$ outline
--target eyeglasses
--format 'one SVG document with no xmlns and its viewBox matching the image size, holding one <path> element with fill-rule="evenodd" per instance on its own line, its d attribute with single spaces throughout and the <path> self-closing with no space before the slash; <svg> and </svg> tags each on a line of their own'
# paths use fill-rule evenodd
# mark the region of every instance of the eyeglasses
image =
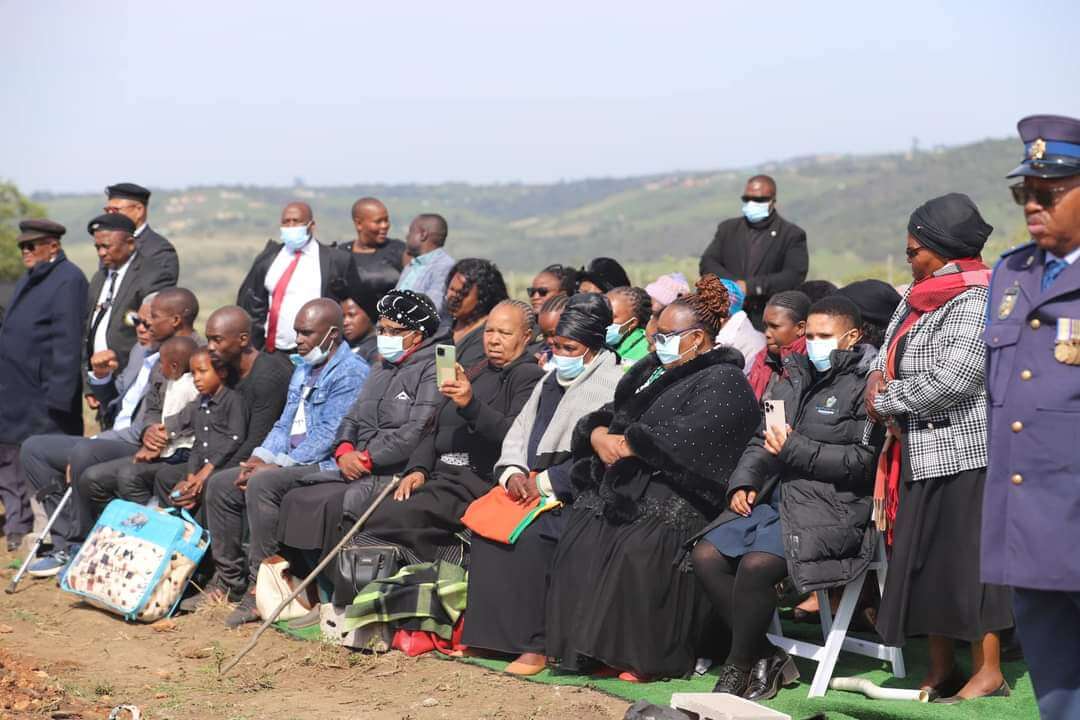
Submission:
<svg viewBox="0 0 1080 720">
<path fill-rule="evenodd" d="M 911 247 L 905 249 L 905 253 L 906 257 L 910 260 L 915 258 L 920 252 L 927 249 L 921 246 Z"/>
<path fill-rule="evenodd" d="M 107 206 L 109 205 L 103 207 L 103 212 L 107 214 L 118 214 L 124 210 L 137 206 L 133 203 L 117 206 Z"/>
<path fill-rule="evenodd" d="M 745 195 L 741 196 L 742 203 L 751 202 L 767 203 L 772 201 L 774 197 L 768 196 L 756 196 Z"/>
<path fill-rule="evenodd" d="M 1064 194 L 1078 186 L 1076 183 L 1052 188 L 1037 188 L 1028 186 L 1021 182 L 1010 186 L 1010 190 L 1014 200 L 1018 205 L 1023 206 L 1033 199 L 1041 208 L 1048 209 L 1053 208 Z"/>
<path fill-rule="evenodd" d="M 542 298 L 545 297 L 553 291 L 549 288 L 539 287 L 527 287 L 526 291 L 529 297 L 531 298 L 535 296 L 538 296 Z"/>
<path fill-rule="evenodd" d="M 674 338 L 678 338 L 686 334 L 699 329 L 700 328 L 689 328 L 689 329 L 667 333 L 662 333 L 658 332 L 654 334 L 653 338 L 656 345 L 664 344 Z"/>
<path fill-rule="evenodd" d="M 404 336 L 414 331 L 407 328 L 394 328 L 377 325 L 375 329 L 377 335 L 395 337 L 400 336 Z"/>
</svg>

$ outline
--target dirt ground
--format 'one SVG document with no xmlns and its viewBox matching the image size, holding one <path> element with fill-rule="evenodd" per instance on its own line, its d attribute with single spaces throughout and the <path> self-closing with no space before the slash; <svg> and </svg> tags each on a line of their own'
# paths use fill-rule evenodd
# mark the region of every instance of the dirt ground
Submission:
<svg viewBox="0 0 1080 720">
<path fill-rule="evenodd" d="M 264 634 L 257 648 L 224 678 L 217 669 L 243 647 L 257 626 L 228 631 L 221 622 L 228 610 L 222 606 L 148 626 L 127 623 L 60 592 L 53 581 L 26 578 L 15 595 L 0 594 L 0 718 L 104 719 L 117 704 L 137 705 L 145 720 L 241 720 L 321 718 L 368 720 L 419 720 L 575 718 L 581 720 L 622 718 L 628 703 L 592 690 L 530 683 L 462 663 L 429 657 L 410 658 L 396 652 L 381 657 L 355 653 L 336 647 L 292 640 L 272 630 Z M 0 569 L 0 580 L 5 588 L 15 570 Z M 6 566 L 13 558 L 0 550 L 0 563 Z"/>
</svg>

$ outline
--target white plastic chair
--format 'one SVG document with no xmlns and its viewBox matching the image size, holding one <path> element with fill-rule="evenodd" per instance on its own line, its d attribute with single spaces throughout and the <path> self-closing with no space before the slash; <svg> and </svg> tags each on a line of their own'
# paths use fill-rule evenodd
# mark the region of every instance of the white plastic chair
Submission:
<svg viewBox="0 0 1080 720">
<path fill-rule="evenodd" d="M 879 589 L 883 596 L 887 569 L 884 538 L 879 535 L 873 559 L 865 572 L 845 585 L 835 618 L 832 616 L 828 590 L 817 591 L 824 646 L 783 636 L 779 615 L 774 613 L 768 638 L 775 646 L 795 656 L 815 661 L 818 665 L 807 697 L 824 697 L 841 650 L 889 662 L 892 667 L 892 674 L 897 678 L 905 678 L 906 672 L 902 649 L 847 636 L 848 629 L 866 577 L 871 572 L 876 573 Z"/>
</svg>

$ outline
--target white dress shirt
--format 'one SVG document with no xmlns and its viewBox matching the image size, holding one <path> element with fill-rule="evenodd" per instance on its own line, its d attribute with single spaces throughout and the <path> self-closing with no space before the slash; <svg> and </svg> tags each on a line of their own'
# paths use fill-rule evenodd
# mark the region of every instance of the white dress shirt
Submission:
<svg viewBox="0 0 1080 720">
<path fill-rule="evenodd" d="M 98 297 L 94 312 L 91 316 L 91 322 L 93 322 L 99 308 L 105 304 L 109 293 L 110 285 L 113 285 L 113 302 L 120 288 L 124 278 L 136 253 L 133 253 L 121 268 L 115 271 L 108 271 Z M 94 334 L 93 348 L 95 353 L 108 349 L 107 338 L 107 331 L 114 303 L 110 303 L 100 321 Z M 113 272 L 117 273 L 115 283 L 110 280 Z"/>
<path fill-rule="evenodd" d="M 120 409 L 113 425 L 113 430 L 122 430 L 131 426 L 137 406 L 142 399 L 147 389 L 150 376 L 152 369 L 158 360 L 159 354 L 155 352 L 145 358 L 137 376 L 131 387 L 127 389 L 121 401 Z"/>
<path fill-rule="evenodd" d="M 313 238 L 300 250 L 301 258 L 291 277 L 280 307 L 275 337 L 275 348 L 281 350 L 290 350 L 295 348 L 296 342 L 294 327 L 295 316 L 303 305 L 309 301 L 321 297 L 322 289 L 319 256 L 319 245 Z M 268 303 L 267 326 L 269 323 L 269 309 L 273 304 L 274 289 L 295 256 L 287 247 L 283 247 L 275 258 L 267 272 L 265 279 L 265 287 L 268 293 Z"/>
</svg>

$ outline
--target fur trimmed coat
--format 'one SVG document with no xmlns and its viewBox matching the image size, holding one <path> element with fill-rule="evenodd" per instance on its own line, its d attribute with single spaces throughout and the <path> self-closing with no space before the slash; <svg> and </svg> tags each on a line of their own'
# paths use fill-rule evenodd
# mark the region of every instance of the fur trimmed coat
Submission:
<svg viewBox="0 0 1080 720">
<path fill-rule="evenodd" d="M 708 519 L 718 513 L 725 503 L 726 482 L 759 424 L 761 410 L 743 373 L 744 358 L 740 352 L 728 347 L 718 347 L 647 382 L 660 365 L 654 352 L 635 364 L 618 384 L 613 402 L 581 419 L 575 429 L 572 446 L 575 461 L 571 478 L 579 494 L 592 489 L 599 497 L 605 518 L 614 524 L 632 523 L 642 512 L 641 500 L 650 482 L 664 483 Z M 612 434 L 623 434 L 634 455 L 606 468 L 592 449 L 590 435 L 595 428 L 607 426 Z"/>
</svg>

